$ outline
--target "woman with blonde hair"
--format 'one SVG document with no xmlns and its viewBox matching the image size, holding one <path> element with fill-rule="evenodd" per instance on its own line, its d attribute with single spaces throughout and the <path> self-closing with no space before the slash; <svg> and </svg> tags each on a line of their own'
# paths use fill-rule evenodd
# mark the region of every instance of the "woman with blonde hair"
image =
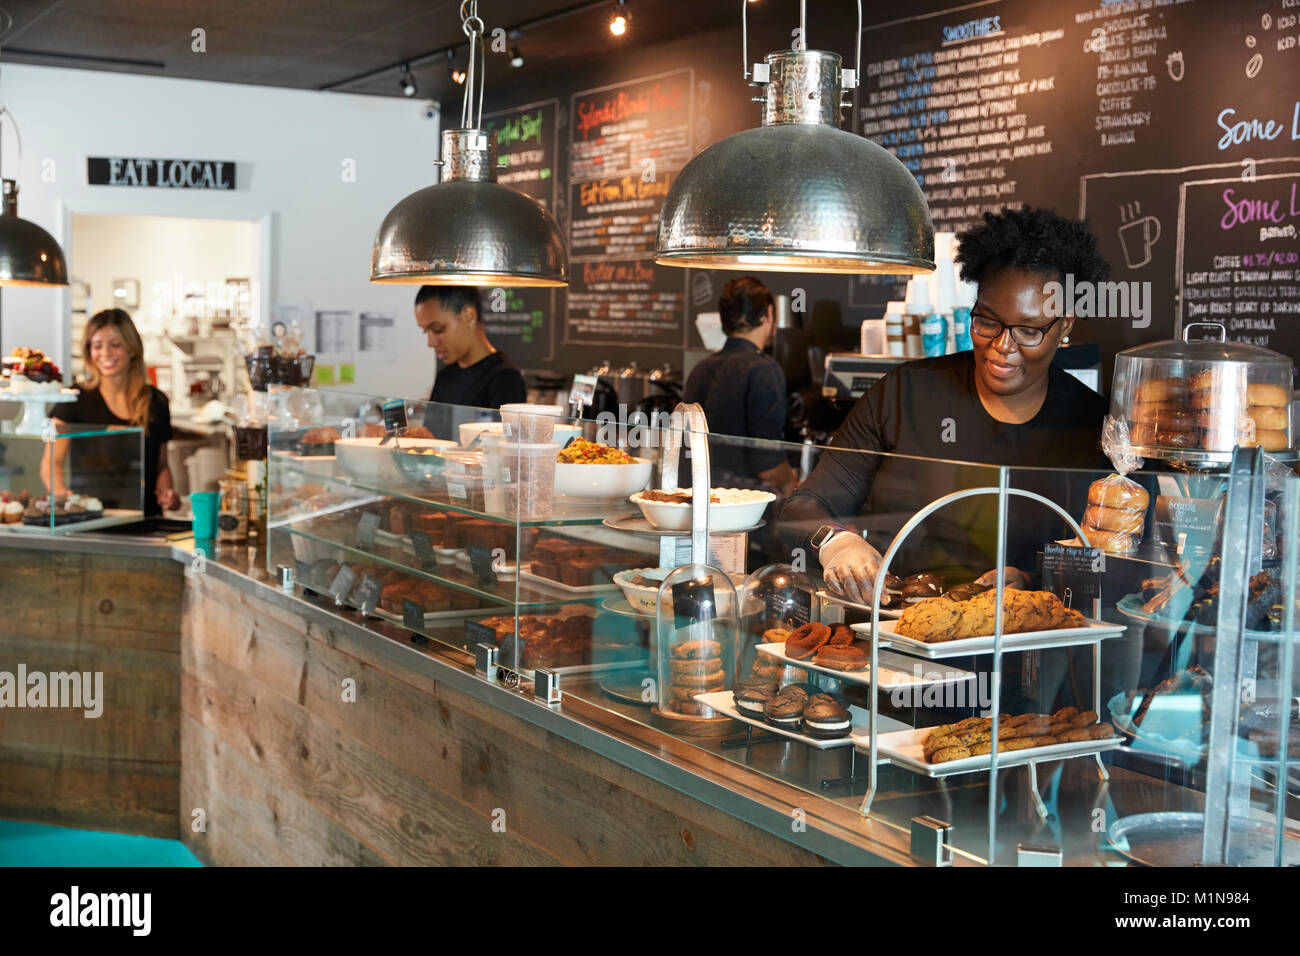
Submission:
<svg viewBox="0 0 1300 956">
<path fill-rule="evenodd" d="M 128 313 L 120 309 L 107 309 L 97 313 L 87 322 L 82 343 L 82 354 L 86 367 L 85 381 L 78 386 L 80 394 L 75 402 L 56 406 L 54 420 L 57 426 L 73 423 L 140 427 L 144 429 L 144 510 L 146 515 L 160 515 L 163 511 L 177 508 L 180 503 L 167 462 L 167 443 L 172 437 L 169 403 L 165 395 L 148 382 L 141 338 Z M 54 494 L 67 493 L 62 487 L 63 463 L 69 442 L 56 442 L 54 448 Z M 41 468 L 44 474 L 50 474 L 47 463 Z M 94 481 L 94 473 L 85 476 Z"/>
</svg>

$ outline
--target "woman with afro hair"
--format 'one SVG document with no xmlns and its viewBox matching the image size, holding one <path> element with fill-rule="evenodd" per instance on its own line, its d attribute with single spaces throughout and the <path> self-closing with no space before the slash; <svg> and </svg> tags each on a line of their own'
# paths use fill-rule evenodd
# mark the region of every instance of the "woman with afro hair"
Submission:
<svg viewBox="0 0 1300 956">
<path fill-rule="evenodd" d="M 997 471 L 957 463 L 1030 468 L 1109 469 L 1098 445 L 1107 401 L 1052 362 L 1055 353 L 1074 325 L 1073 315 L 1050 316 L 1048 284 L 1073 276 L 1075 285 L 1104 280 L 1108 270 L 1086 225 L 1045 209 L 1026 208 L 985 214 L 982 223 L 961 235 L 957 259 L 963 278 L 978 283 L 978 297 L 971 314 L 972 351 L 906 362 L 884 376 L 854 407 L 830 444 L 837 450 L 824 453 L 808 480 L 789 499 L 779 518 L 783 535 L 792 546 L 811 545 L 830 588 L 853 601 L 869 605 L 882 551 L 902 524 L 933 499 L 962 488 L 997 485 Z M 980 496 L 958 502 L 930 516 L 889 570 L 904 573 L 928 570 L 942 574 L 950 584 L 969 580 L 996 562 L 996 499 Z M 1032 568 L 1044 544 L 1063 535 L 1064 524 L 1044 506 L 1013 497 L 1008 524 L 1008 564 Z M 1012 472 L 1011 486 L 1038 491 L 1079 515 L 1078 484 L 1065 473 Z M 1010 566 L 1006 583 L 1025 587 L 1029 577 Z"/>
</svg>

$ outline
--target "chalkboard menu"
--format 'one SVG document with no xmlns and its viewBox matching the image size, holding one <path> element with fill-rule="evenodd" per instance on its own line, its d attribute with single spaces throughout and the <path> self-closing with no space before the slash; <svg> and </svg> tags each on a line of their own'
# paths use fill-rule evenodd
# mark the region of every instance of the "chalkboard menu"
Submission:
<svg viewBox="0 0 1300 956">
<path fill-rule="evenodd" d="M 1296 346 L 1295 328 L 1300 319 L 1300 242 L 1297 231 L 1300 220 L 1300 172 L 1262 176 L 1250 183 L 1239 179 L 1198 181 L 1182 184 L 1180 196 L 1179 274 L 1182 321 L 1210 321 L 1224 323 L 1231 339 L 1282 351 Z M 1189 234 L 1198 240 L 1189 244 L 1184 239 Z"/>
<path fill-rule="evenodd" d="M 1045 205 L 1087 218 L 1111 267 L 1111 281 L 1124 283 L 1132 301 L 1124 313 L 1077 322 L 1071 339 L 1100 343 L 1108 370 L 1115 351 L 1179 334 L 1185 321 L 1222 321 L 1230 338 L 1300 355 L 1295 231 L 1300 210 L 1289 203 L 1300 165 L 1300 27 L 1294 0 L 1224 3 L 1207 0 L 1126 0 L 1109 3 L 1044 4 L 1027 0 L 1004 0 L 976 7 L 907 15 L 866 31 L 867 48 L 880 53 L 863 67 L 866 76 L 856 112 L 857 130 L 889 149 L 916 175 L 930 204 L 936 229 L 960 231 L 1005 204 Z"/>
<path fill-rule="evenodd" d="M 693 71 L 686 69 L 581 92 L 572 96 L 569 183 L 569 245 L 571 270 L 564 341 L 616 344 L 620 346 L 685 346 L 685 271 L 653 264 L 660 208 L 678 172 L 693 155 L 692 103 Z"/>
<path fill-rule="evenodd" d="M 1071 341 L 1097 343 L 1103 352 L 1105 386 L 1115 351 L 1179 334 L 1186 321 L 1224 320 L 1229 339 L 1260 343 L 1291 356 L 1300 355 L 1296 252 L 1300 199 L 1292 191 L 1300 174 L 1300 7 L 1295 0 L 1005 0 L 963 5 L 937 0 L 882 0 L 869 6 L 863 37 L 863 82 L 842 125 L 890 149 L 918 177 L 938 230 L 961 231 L 1005 205 L 1043 205 L 1089 221 L 1116 282 L 1137 285 L 1127 313 L 1077 321 Z M 715 311 L 722 287 L 736 272 L 655 268 L 651 256 L 662 197 L 686 159 L 732 133 L 759 125 L 761 112 L 739 66 L 739 24 L 649 48 L 632 48 L 489 96 L 489 104 L 505 108 L 554 96 L 560 139 L 557 209 L 570 244 L 573 283 L 554 296 L 564 321 L 551 369 L 582 372 L 602 358 L 683 364 L 683 347 L 699 346 L 692 322 L 698 313 Z M 758 274 L 773 289 L 805 304 L 800 320 L 812 347 L 854 349 L 862 319 L 882 317 L 885 303 L 904 294 L 899 277 Z M 855 3 L 825 0 L 809 8 L 808 45 L 851 58 Z M 790 46 L 790 9 L 762 4 L 750 9 L 750 59 Z"/>
<path fill-rule="evenodd" d="M 558 171 L 557 167 L 559 102 L 552 99 L 484 115 L 483 126 L 497 132 L 498 158 L 497 181 L 523 192 L 537 200 L 553 214 L 557 214 Z M 484 324 L 490 340 L 518 365 L 548 363 L 554 359 L 557 296 L 555 289 L 499 288 L 490 290 L 484 300 Z"/>
</svg>

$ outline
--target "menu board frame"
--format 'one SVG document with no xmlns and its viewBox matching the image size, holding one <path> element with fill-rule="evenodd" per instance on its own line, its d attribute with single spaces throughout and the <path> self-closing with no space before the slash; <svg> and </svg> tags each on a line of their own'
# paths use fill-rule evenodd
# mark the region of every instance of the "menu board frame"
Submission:
<svg viewBox="0 0 1300 956">
<path fill-rule="evenodd" d="M 550 213 L 559 220 L 561 215 L 558 204 L 560 195 L 560 133 L 562 105 L 556 96 L 521 105 L 485 113 L 483 119 L 484 128 L 492 128 L 493 121 L 539 110 L 551 109 L 550 131 L 550 155 L 549 196 L 535 194 L 546 191 L 522 189 L 514 184 L 505 184 L 542 202 Z M 487 285 L 484 306 L 489 313 L 498 289 L 506 296 L 518 296 L 525 304 L 525 308 L 535 303 L 545 309 L 542 326 L 545 330 L 546 344 L 544 355 L 513 355 L 507 341 L 505 350 L 517 365 L 526 366 L 554 361 L 556 346 L 555 326 L 562 318 L 557 309 L 557 292 L 556 288 L 540 289 L 509 289 Z M 498 141 L 498 160 L 510 154 L 509 147 L 503 148 Z M 521 347 L 531 343 L 520 342 Z M 567 229 L 561 220 L 561 227 Z"/>
<path fill-rule="evenodd" d="M 688 300 L 690 271 L 654 265 L 653 258 L 616 258 L 612 256 L 576 254 L 570 241 L 570 284 L 565 317 L 563 345 L 613 345 L 638 348 L 687 348 L 689 343 Z M 593 338 L 574 334 L 572 291 L 581 284 L 580 271 L 589 263 L 623 263 L 614 269 L 630 269 L 642 276 L 653 270 L 653 282 L 658 282 L 668 288 L 679 285 L 681 298 L 676 318 L 679 329 L 672 340 L 638 340 L 634 337 Z M 601 171 L 601 176 L 576 175 L 574 169 L 574 151 L 579 101 L 600 93 L 638 87 L 672 77 L 683 76 L 688 96 L 684 126 L 686 141 L 685 149 L 686 159 L 679 165 L 656 165 L 655 174 L 679 172 L 695 153 L 696 69 L 688 66 L 576 91 L 570 97 L 569 173 L 566 185 L 570 196 L 587 184 L 616 175 L 640 175 L 641 170 L 633 168 Z M 567 226 L 571 240 L 579 212 L 570 201 Z"/>
</svg>

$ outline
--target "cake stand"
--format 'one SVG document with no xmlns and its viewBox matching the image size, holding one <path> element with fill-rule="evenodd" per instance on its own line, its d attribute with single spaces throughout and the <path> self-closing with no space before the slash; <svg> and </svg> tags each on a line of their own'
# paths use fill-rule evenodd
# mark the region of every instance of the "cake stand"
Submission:
<svg viewBox="0 0 1300 956">
<path fill-rule="evenodd" d="M 73 389 L 65 389 L 55 392 L 31 392 L 23 391 L 14 393 L 7 389 L 0 389 L 0 402 L 16 402 L 23 405 L 23 413 L 13 425 L 13 434 L 27 436 L 42 436 L 43 426 L 48 415 L 46 409 L 47 405 L 71 403 L 77 401 L 77 392 Z"/>
</svg>

